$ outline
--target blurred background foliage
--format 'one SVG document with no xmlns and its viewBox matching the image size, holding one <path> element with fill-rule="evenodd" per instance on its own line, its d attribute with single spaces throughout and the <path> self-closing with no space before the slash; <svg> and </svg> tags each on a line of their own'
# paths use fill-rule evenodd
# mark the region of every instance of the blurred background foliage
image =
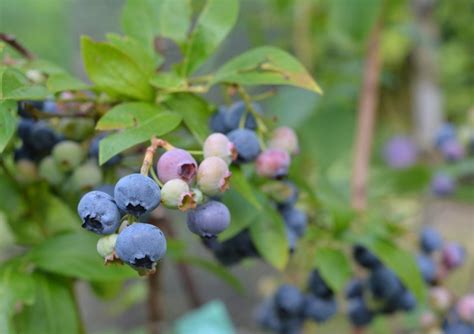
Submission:
<svg viewBox="0 0 474 334">
<path fill-rule="evenodd" d="M 384 18 L 381 39 L 382 69 L 376 140 L 374 147 L 371 196 L 378 199 L 408 192 L 418 195 L 424 191 L 431 172 L 421 165 L 407 172 L 390 172 L 393 182 L 387 182 L 387 173 L 380 158 L 381 145 L 387 137 L 396 133 L 412 134 L 415 130 L 413 122 L 411 87 L 414 76 L 414 51 L 417 46 L 425 46 L 435 60 L 438 71 L 436 80 L 442 94 L 443 118 L 462 125 L 471 122 L 468 110 L 473 108 L 474 62 L 474 33 L 473 18 L 474 2 L 470 0 L 409 1 L 389 0 L 242 0 L 238 24 L 209 65 L 214 68 L 233 56 L 252 47 L 267 44 L 278 46 L 290 51 L 306 65 L 324 90 L 323 96 L 291 87 L 278 88 L 278 94 L 264 102 L 266 113 L 276 117 L 278 123 L 294 127 L 300 137 L 302 154 L 296 159 L 291 172 L 300 184 L 306 184 L 308 189 L 315 188 L 322 201 L 337 206 L 348 206 L 353 142 L 360 87 L 368 34 L 379 14 Z M 13 34 L 40 58 L 50 60 L 83 77 L 79 48 L 79 37 L 84 34 L 102 40 L 107 32 L 119 32 L 120 12 L 125 0 L 0 0 L 0 31 Z M 433 12 L 428 15 L 435 39 L 428 41 L 422 38 L 419 27 L 420 23 L 415 13 L 414 3 L 433 3 Z M 399 208 L 413 212 L 413 204 L 398 201 Z M 222 102 L 221 93 L 212 91 L 210 95 L 217 102 Z M 143 298 L 143 290 L 137 289 L 137 295 L 131 300 Z M 202 1 L 192 0 L 198 8 Z M 471 191 L 464 198 L 473 199 Z M 378 209 L 384 213 L 384 205 Z"/>
</svg>

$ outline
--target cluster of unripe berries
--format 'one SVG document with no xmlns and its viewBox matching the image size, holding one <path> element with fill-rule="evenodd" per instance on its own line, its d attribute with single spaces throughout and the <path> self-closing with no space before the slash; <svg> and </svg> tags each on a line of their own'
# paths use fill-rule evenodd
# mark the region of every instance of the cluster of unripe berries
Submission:
<svg viewBox="0 0 474 334">
<path fill-rule="evenodd" d="M 14 157 L 18 174 L 18 181 L 27 184 L 42 179 L 58 189 L 70 192 L 83 192 L 94 188 L 102 183 L 103 176 L 97 162 L 98 158 L 98 144 L 104 135 L 100 135 L 87 142 L 86 137 L 91 133 L 87 131 L 71 131 L 75 129 L 65 127 L 69 122 L 63 118 L 54 128 L 50 122 L 35 119 L 29 111 L 33 110 L 50 114 L 62 114 L 56 102 L 49 100 L 45 101 L 23 101 L 18 104 L 18 111 L 21 118 L 18 124 L 17 134 L 21 141 L 21 146 L 15 150 Z M 120 155 L 110 159 L 109 166 L 115 164 L 120 161 Z"/>
<path fill-rule="evenodd" d="M 447 287 L 443 284 L 450 273 L 461 266 L 465 261 L 466 254 L 464 248 L 456 243 L 448 243 L 444 242 L 441 236 L 435 229 L 426 227 L 421 231 L 420 238 L 420 252 L 417 256 L 418 265 L 425 281 L 429 285 L 428 302 L 429 308 L 421 315 L 420 322 L 421 326 L 426 333 L 438 333 L 441 329 L 443 333 L 452 334 L 463 334 L 474 333 L 474 295 L 470 294 L 460 298 L 456 301 L 455 295 L 449 291 Z"/>
<path fill-rule="evenodd" d="M 474 155 L 474 134 L 467 134 L 465 140 L 461 140 L 457 130 L 451 123 L 444 123 L 436 134 L 435 139 L 434 146 L 442 159 L 448 163 L 455 163 L 465 158 L 468 153 Z M 416 145 L 409 137 L 400 135 L 391 138 L 385 145 L 383 151 L 383 157 L 387 165 L 395 169 L 402 169 L 410 167 L 416 163 L 419 156 L 419 151 Z M 450 195 L 455 191 L 456 185 L 456 181 L 454 177 L 446 172 L 438 171 L 433 176 L 431 182 L 431 189 L 432 193 L 438 196 L 446 196 Z"/>
<path fill-rule="evenodd" d="M 299 153 L 299 146 L 297 136 L 291 128 L 285 127 L 276 128 L 272 133 L 267 143 L 268 148 L 262 150 L 262 141 L 257 134 L 258 122 L 257 117 L 262 116 L 262 110 L 259 104 L 252 103 L 249 110 L 244 102 L 238 101 L 228 107 L 222 106 L 213 114 L 210 120 L 211 130 L 227 136 L 235 149 L 236 155 L 235 164 L 255 162 L 255 170 L 258 175 L 271 181 L 267 183 L 263 190 L 270 196 L 285 222 L 290 251 L 294 251 L 298 239 L 302 237 L 305 231 L 307 223 L 307 214 L 295 206 L 298 199 L 298 189 L 292 182 L 285 179 L 287 175 L 291 160 L 291 156 Z M 215 256 L 222 264 L 229 265 L 237 263 L 246 258 L 259 256 L 255 246 L 250 237 L 248 229 L 245 229 L 235 236 L 223 242 L 215 240 L 204 240 L 204 244 L 213 252 Z"/>
<path fill-rule="evenodd" d="M 257 311 L 257 321 L 263 327 L 276 333 L 289 334 L 293 334 L 301 333 L 305 320 L 315 321 L 317 323 L 322 323 L 328 320 L 336 314 L 338 307 L 333 291 L 322 278 L 317 270 L 313 270 L 309 277 L 305 293 L 295 286 L 289 284 L 285 284 L 279 287 L 273 296 L 264 301 Z"/>
</svg>

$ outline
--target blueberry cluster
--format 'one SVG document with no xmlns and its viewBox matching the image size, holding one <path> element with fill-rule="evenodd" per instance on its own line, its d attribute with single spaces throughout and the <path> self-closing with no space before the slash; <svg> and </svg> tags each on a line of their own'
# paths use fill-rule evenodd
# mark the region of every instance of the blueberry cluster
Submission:
<svg viewBox="0 0 474 334">
<path fill-rule="evenodd" d="M 291 253 L 296 247 L 297 240 L 302 237 L 305 231 L 308 219 L 306 213 L 295 206 L 299 193 L 297 188 L 292 182 L 285 179 L 287 177 L 292 155 L 299 153 L 299 146 L 297 136 L 291 128 L 285 127 L 276 128 L 271 134 L 267 143 L 268 148 L 261 150 L 263 140 L 257 133 L 259 127 L 258 122 L 263 113 L 259 104 L 253 102 L 249 108 L 242 100 L 234 103 L 229 107 L 221 106 L 212 116 L 210 120 L 210 127 L 215 133 L 209 137 L 204 146 L 204 155 L 213 152 L 223 159 L 232 160 L 236 164 L 255 162 L 255 168 L 256 174 L 270 181 L 262 188 L 272 200 L 285 221 L 288 241 Z M 247 229 L 223 243 L 216 240 L 203 242 L 210 249 L 221 263 L 228 265 L 235 264 L 248 257 L 255 257 L 259 256 Z M 232 148 L 228 148 L 226 139 L 231 142 Z M 211 138 L 213 139 L 212 143 L 207 143 Z"/>
<path fill-rule="evenodd" d="M 288 334 L 295 333 L 301 333 L 305 321 L 310 320 L 318 323 L 322 323 L 328 320 L 336 314 L 338 306 L 332 290 L 322 278 L 317 270 L 313 270 L 310 275 L 307 283 L 306 294 L 295 286 L 289 284 L 285 284 L 279 287 L 274 295 L 268 299 L 264 301 L 257 311 L 257 320 L 259 325 L 276 333 Z"/>
<path fill-rule="evenodd" d="M 460 267 L 464 263 L 466 254 L 464 248 L 456 243 L 446 243 L 435 229 L 428 227 L 424 227 L 420 234 L 420 252 L 417 256 L 418 265 L 425 281 L 429 286 L 428 310 L 423 313 L 420 319 L 420 325 L 428 331 L 442 329 L 444 333 L 455 334 L 474 333 L 474 295 L 467 295 L 461 298 L 456 302 L 454 294 L 449 291 L 444 285 L 444 281 L 452 271 Z"/>
<path fill-rule="evenodd" d="M 348 306 L 347 311 L 350 322 L 356 327 L 363 327 L 369 325 L 377 314 L 392 314 L 398 311 L 403 311 L 407 312 L 413 310 L 416 306 L 416 301 L 411 292 L 407 290 L 396 274 L 384 265 L 372 252 L 362 245 L 355 245 L 353 248 L 353 255 L 354 259 L 358 265 L 367 270 L 367 276 L 353 279 L 346 287 L 345 296 L 348 302 Z"/>
<path fill-rule="evenodd" d="M 18 104 L 18 112 L 21 118 L 18 124 L 17 132 L 22 144 L 15 151 L 14 157 L 19 175 L 19 182 L 30 183 L 39 179 L 43 179 L 57 189 L 73 193 L 83 192 L 95 188 L 101 184 L 103 177 L 102 172 L 98 165 L 98 145 L 104 134 L 99 135 L 91 140 L 89 144 L 89 149 L 87 153 L 87 137 L 90 133 L 85 129 L 61 126 L 67 123 L 67 118 L 62 118 L 55 128 L 50 123 L 43 120 L 36 120 L 33 116 L 35 112 L 61 115 L 62 110 L 55 101 L 48 100 L 44 101 L 23 101 Z M 108 167 L 121 161 L 119 155 L 110 160 Z"/>
</svg>

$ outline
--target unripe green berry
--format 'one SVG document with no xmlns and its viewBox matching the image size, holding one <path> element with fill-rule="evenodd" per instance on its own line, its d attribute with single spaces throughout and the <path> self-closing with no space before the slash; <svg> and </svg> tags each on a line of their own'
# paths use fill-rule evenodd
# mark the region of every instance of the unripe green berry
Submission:
<svg viewBox="0 0 474 334">
<path fill-rule="evenodd" d="M 102 171 L 96 163 L 92 161 L 89 161 L 75 169 L 71 177 L 71 185 L 74 190 L 83 192 L 91 190 L 98 186 L 102 183 Z"/>
<path fill-rule="evenodd" d="M 44 179 L 51 185 L 57 185 L 61 184 L 64 180 L 65 176 L 61 170 L 58 167 L 52 156 L 48 156 L 41 161 L 39 167 L 39 175 Z"/>
<path fill-rule="evenodd" d="M 190 189 L 188 184 L 184 181 L 180 179 L 172 179 L 164 184 L 161 190 L 161 200 L 164 206 L 171 208 L 177 208 L 183 211 L 188 209 L 196 207 L 196 202 Z"/>
<path fill-rule="evenodd" d="M 89 118 L 65 118 L 60 120 L 59 127 L 60 132 L 68 139 L 79 141 L 81 141 L 93 134 L 95 125 L 93 120 Z"/>
<path fill-rule="evenodd" d="M 205 194 L 209 196 L 214 196 L 228 189 L 229 185 L 229 181 L 231 174 L 226 163 L 221 158 L 215 157 L 209 157 L 202 161 L 198 168 L 197 179 L 197 184 L 200 190 Z"/>
<path fill-rule="evenodd" d="M 97 245 L 97 251 L 101 257 L 106 258 L 106 257 L 110 257 L 114 252 L 116 242 L 118 235 L 119 234 L 113 234 L 102 237 L 98 240 Z"/>
<path fill-rule="evenodd" d="M 16 162 L 16 172 L 15 177 L 19 183 L 27 185 L 32 183 L 37 180 L 38 180 L 38 169 L 35 164 L 35 163 L 27 159 L 21 159 Z"/>
<path fill-rule="evenodd" d="M 199 205 L 203 203 L 204 201 L 204 195 L 200 189 L 196 188 L 192 188 L 191 192 L 192 192 L 193 197 L 197 205 Z"/>
<path fill-rule="evenodd" d="M 52 153 L 53 158 L 60 169 L 66 172 L 70 171 L 79 166 L 84 158 L 84 152 L 82 148 L 78 143 L 71 141 L 63 141 L 54 146 Z"/>
</svg>

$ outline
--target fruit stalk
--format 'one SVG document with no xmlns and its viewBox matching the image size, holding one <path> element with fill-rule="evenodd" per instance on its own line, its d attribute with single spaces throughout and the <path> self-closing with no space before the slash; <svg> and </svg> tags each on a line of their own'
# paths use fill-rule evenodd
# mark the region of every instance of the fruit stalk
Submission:
<svg viewBox="0 0 474 334">
<path fill-rule="evenodd" d="M 33 54 L 25 47 L 19 42 L 17 40 L 14 36 L 3 33 L 0 33 L 0 39 L 9 45 L 17 51 L 28 60 L 32 60 L 35 58 Z"/>
</svg>

